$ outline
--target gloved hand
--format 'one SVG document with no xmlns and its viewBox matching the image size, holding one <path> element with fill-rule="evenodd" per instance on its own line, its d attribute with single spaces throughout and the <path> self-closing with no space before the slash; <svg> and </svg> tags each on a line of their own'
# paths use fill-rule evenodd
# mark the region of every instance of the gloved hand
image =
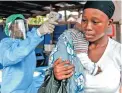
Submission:
<svg viewBox="0 0 122 93">
<path fill-rule="evenodd" d="M 77 54 L 82 52 L 83 53 L 87 53 L 88 51 L 88 47 L 89 43 L 85 38 L 83 33 L 79 31 L 75 30 L 74 29 L 71 33 L 74 47 L 74 50 Z"/>
<path fill-rule="evenodd" d="M 49 16 L 47 17 L 49 18 L 48 21 L 47 21 L 40 26 L 37 31 L 40 35 L 42 35 L 49 34 L 53 32 L 56 24 L 58 24 L 56 21 L 58 20 L 59 14 L 55 12 L 50 12 Z"/>
</svg>

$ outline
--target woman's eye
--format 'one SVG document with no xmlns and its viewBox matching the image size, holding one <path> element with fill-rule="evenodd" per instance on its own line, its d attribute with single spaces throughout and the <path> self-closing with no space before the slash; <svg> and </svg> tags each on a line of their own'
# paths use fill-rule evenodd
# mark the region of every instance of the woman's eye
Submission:
<svg viewBox="0 0 122 93">
<path fill-rule="evenodd" d="M 82 22 L 86 22 L 88 20 L 82 19 Z"/>
<path fill-rule="evenodd" d="M 100 22 L 94 21 L 93 22 L 94 24 L 98 24 Z"/>
</svg>

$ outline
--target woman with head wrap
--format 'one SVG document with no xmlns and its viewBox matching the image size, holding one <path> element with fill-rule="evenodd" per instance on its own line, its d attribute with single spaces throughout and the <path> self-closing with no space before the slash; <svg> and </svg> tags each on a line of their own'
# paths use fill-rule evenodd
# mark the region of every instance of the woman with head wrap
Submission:
<svg viewBox="0 0 122 93">
<path fill-rule="evenodd" d="M 122 65 L 121 58 L 121 47 L 120 43 L 117 42 L 108 37 L 106 33 L 108 27 L 109 28 L 111 26 L 112 22 L 111 18 L 113 15 L 115 8 L 114 3 L 111 1 L 87 1 L 83 9 L 83 13 L 81 27 L 82 25 L 82 30 L 85 35 L 86 40 L 88 40 L 90 44 L 89 43 L 88 51 L 88 55 L 91 60 L 91 61 L 95 63 L 95 65 L 99 66 L 101 69 L 100 73 L 94 76 L 89 74 L 85 69 L 85 83 L 84 92 L 87 93 L 119 93 L 120 83 L 120 73 Z M 53 66 L 54 68 L 54 73 L 55 77 L 57 80 L 61 80 L 66 79 L 72 77 L 73 73 L 75 73 L 74 68 L 72 65 L 72 64 L 66 61 L 62 63 L 62 61 L 63 60 L 59 59 L 55 61 Z M 79 68 L 77 67 L 79 66 L 75 67 L 75 68 Z M 68 66 L 63 66 L 66 65 Z"/>
</svg>

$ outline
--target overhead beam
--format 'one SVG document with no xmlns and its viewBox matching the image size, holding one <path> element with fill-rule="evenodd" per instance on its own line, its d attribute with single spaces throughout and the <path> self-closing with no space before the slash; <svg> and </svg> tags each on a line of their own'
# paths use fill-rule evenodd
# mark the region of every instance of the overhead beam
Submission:
<svg viewBox="0 0 122 93">
<path fill-rule="evenodd" d="M 17 7 L 14 6 L 14 7 L 13 6 L 5 5 L 4 4 L 0 4 L 0 9 L 2 9 L 3 11 L 8 11 L 8 12 L 11 11 L 11 12 L 15 12 L 15 13 L 31 13 L 29 10 L 27 11 L 26 9 L 25 11 L 21 10 L 21 8 L 20 9 Z M 19 10 L 18 9 L 19 9 Z"/>
</svg>

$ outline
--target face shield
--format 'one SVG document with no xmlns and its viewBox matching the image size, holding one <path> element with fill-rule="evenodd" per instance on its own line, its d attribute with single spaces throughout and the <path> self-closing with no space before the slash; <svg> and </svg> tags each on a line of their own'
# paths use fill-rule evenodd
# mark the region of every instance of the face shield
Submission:
<svg viewBox="0 0 122 93">
<path fill-rule="evenodd" d="M 16 38 L 21 39 L 19 38 L 23 39 L 26 39 L 26 33 L 28 30 L 28 26 L 25 20 L 21 19 L 16 19 L 15 21 L 11 23 L 10 28 L 9 26 L 10 35 L 12 38 Z"/>
</svg>

